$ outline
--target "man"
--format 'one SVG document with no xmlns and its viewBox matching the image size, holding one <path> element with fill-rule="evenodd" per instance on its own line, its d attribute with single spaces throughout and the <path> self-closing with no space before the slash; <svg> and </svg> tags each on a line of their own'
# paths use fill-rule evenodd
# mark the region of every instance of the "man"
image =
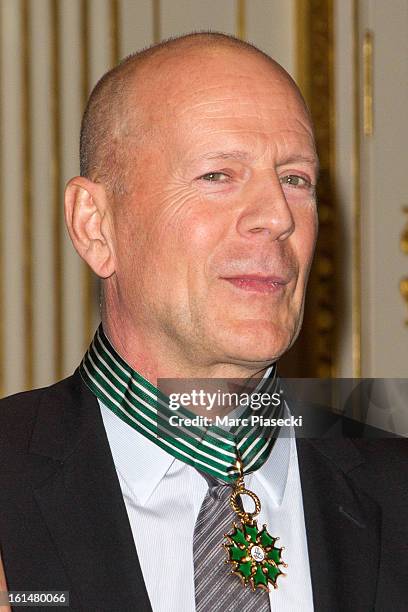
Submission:
<svg viewBox="0 0 408 612">
<path fill-rule="evenodd" d="M 170 435 L 159 400 L 160 379 L 251 379 L 260 374 L 262 389 L 276 389 L 275 361 L 293 344 L 301 326 L 305 290 L 317 232 L 315 189 L 318 165 L 310 117 L 298 89 L 284 70 L 256 48 L 221 34 L 195 34 L 168 41 L 130 58 L 102 78 L 92 94 L 83 121 L 81 141 L 81 176 L 70 180 L 66 192 L 66 222 L 76 250 L 102 280 L 102 326 L 75 376 L 50 388 L 5 399 L 1 410 L 2 454 L 0 541 L 9 590 L 69 590 L 71 610 L 144 610 L 184 612 L 209 610 L 356 611 L 407 609 L 406 533 L 401 516 L 407 507 L 402 473 L 406 468 L 406 446 L 402 441 L 296 440 L 284 435 L 249 437 L 204 427 L 202 437 Z M 267 535 L 254 535 L 242 524 L 243 541 L 232 523 L 240 518 L 254 529 L 245 499 L 232 510 L 229 502 L 237 478 L 236 459 L 242 460 L 245 483 L 259 513 L 258 524 L 267 524 Z M 274 544 L 278 535 L 285 550 Z"/>
</svg>

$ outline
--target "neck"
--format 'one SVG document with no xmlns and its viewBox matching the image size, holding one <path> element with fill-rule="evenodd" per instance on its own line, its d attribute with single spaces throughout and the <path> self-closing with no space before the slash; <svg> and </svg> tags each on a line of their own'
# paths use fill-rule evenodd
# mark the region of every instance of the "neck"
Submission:
<svg viewBox="0 0 408 612">
<path fill-rule="evenodd" d="M 270 363 L 259 362 L 242 364 L 213 359 L 192 362 L 178 351 L 176 343 L 167 337 L 149 328 L 148 336 L 145 332 L 146 327 L 141 324 L 139 328 L 128 324 L 125 318 L 114 317 L 104 310 L 102 317 L 103 328 L 106 335 L 115 349 L 130 366 L 153 384 L 157 386 L 157 380 L 161 378 L 172 378 L 231 379 L 235 378 L 246 379 L 262 377 Z"/>
</svg>

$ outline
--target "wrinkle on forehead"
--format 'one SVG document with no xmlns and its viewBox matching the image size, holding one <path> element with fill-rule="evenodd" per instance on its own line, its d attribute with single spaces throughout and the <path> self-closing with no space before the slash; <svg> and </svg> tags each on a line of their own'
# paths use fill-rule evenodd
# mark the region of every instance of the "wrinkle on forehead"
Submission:
<svg viewBox="0 0 408 612">
<path fill-rule="evenodd" d="M 150 109 L 159 107 L 163 110 L 178 109 L 181 115 L 184 105 L 205 104 L 207 99 L 218 95 L 219 100 L 227 102 L 237 96 L 250 95 L 254 90 L 263 91 L 267 89 L 276 97 L 285 92 L 285 94 L 303 104 L 302 98 L 290 76 L 277 64 L 272 59 L 268 60 L 262 56 L 235 49 L 195 49 L 183 53 L 177 52 L 164 57 L 154 57 L 139 69 L 136 80 L 139 101 L 145 101 Z M 225 94 L 226 87 L 230 93 Z"/>
<path fill-rule="evenodd" d="M 207 86 L 193 89 L 191 85 L 187 88 L 180 87 L 168 92 L 163 107 L 178 117 L 193 110 L 205 110 L 213 112 L 218 112 L 228 107 L 231 111 L 246 106 L 251 108 L 263 106 L 269 109 L 292 108 L 302 108 L 295 92 L 291 90 L 288 84 L 273 86 L 260 78 L 253 87 L 247 86 L 238 73 L 235 77 L 223 79 L 223 75 L 213 75 L 213 80 L 217 80 L 217 84 L 211 84 Z"/>
<path fill-rule="evenodd" d="M 301 106 L 294 101 L 284 99 L 284 97 L 270 100 L 266 94 L 263 100 L 240 96 L 238 91 L 236 97 L 225 97 L 221 99 L 207 99 L 196 102 L 186 99 L 176 105 L 152 108 L 149 112 L 149 122 L 157 127 L 161 127 L 167 130 L 178 131 L 184 127 L 188 127 L 192 135 L 199 129 L 205 131 L 225 130 L 225 125 L 229 125 L 229 129 L 235 129 L 237 133 L 243 132 L 254 133 L 261 131 L 269 134 L 276 131 L 298 132 L 300 134 L 307 134 L 313 141 L 313 129 L 307 114 Z"/>
</svg>

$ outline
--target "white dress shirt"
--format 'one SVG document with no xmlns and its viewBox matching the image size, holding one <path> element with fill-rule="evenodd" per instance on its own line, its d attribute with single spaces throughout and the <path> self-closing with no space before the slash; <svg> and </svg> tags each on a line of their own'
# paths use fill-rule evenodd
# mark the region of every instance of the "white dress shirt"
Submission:
<svg viewBox="0 0 408 612">
<path fill-rule="evenodd" d="M 148 595 L 154 612 L 195 612 L 193 552 L 193 536 L 195 523 L 207 489 L 207 483 L 197 470 L 170 455 L 127 424 L 99 401 L 102 415 L 125 503 Z M 278 437 L 267 460 L 259 470 L 245 477 L 246 486 L 258 495 L 262 505 L 261 513 L 257 518 L 259 527 L 265 523 L 270 534 L 274 537 L 279 536 L 278 546 L 284 546 L 283 559 L 289 566 L 284 571 L 287 575 L 278 578 L 278 588 L 270 591 L 271 610 L 282 612 L 313 612 L 313 602 L 300 479 L 295 439 L 292 430 L 290 437 L 287 433 Z M 238 577 L 231 575 L 231 588 L 243 589 Z"/>
</svg>

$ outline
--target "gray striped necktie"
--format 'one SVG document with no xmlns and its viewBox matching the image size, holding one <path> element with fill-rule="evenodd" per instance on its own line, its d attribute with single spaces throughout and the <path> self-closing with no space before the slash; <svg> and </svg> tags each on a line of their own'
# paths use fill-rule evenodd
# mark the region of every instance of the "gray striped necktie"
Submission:
<svg viewBox="0 0 408 612">
<path fill-rule="evenodd" d="M 237 521 L 238 517 L 230 506 L 231 486 L 223 482 L 218 481 L 210 475 L 199 472 L 207 480 L 209 487 L 203 502 L 195 525 L 193 545 L 196 612 L 266 612 L 270 612 L 269 594 L 262 589 L 258 588 L 254 592 L 248 587 L 244 588 L 237 576 L 231 575 L 229 565 L 225 564 L 227 555 L 222 546 L 224 540 L 224 534 L 231 531 L 233 522 Z"/>
</svg>

